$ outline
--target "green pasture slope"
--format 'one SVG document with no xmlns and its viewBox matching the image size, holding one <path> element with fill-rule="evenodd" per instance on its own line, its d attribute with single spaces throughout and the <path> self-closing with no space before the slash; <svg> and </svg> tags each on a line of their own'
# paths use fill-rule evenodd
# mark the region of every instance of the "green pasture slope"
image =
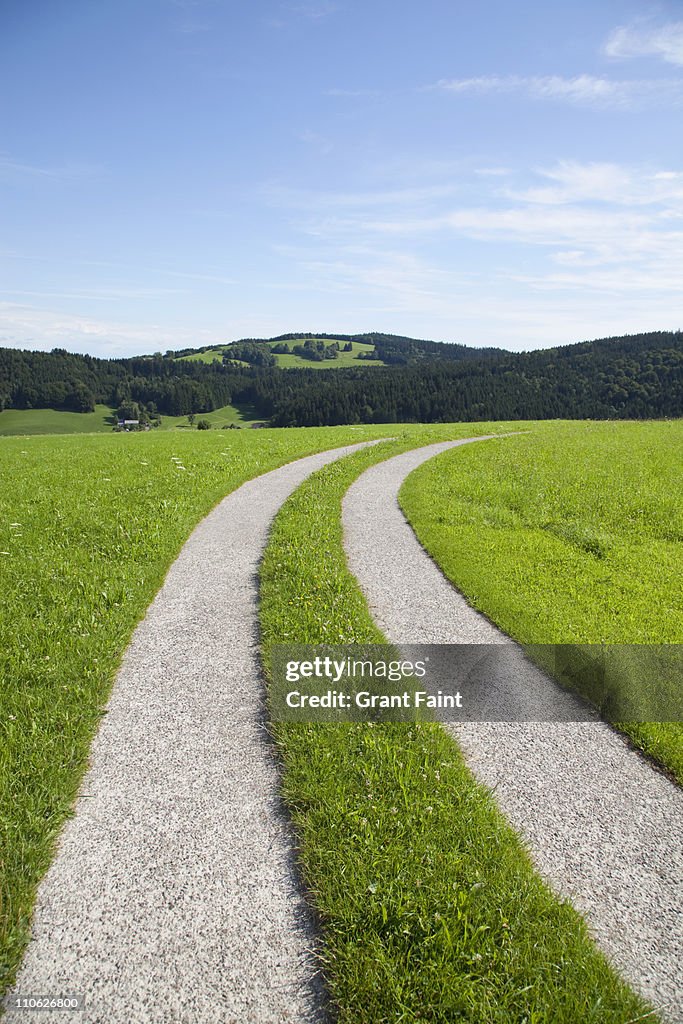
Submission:
<svg viewBox="0 0 683 1024">
<path fill-rule="evenodd" d="M 214 362 L 222 362 L 223 353 L 225 346 L 219 346 L 203 351 L 198 351 L 178 358 L 182 360 L 194 362 L 200 362 L 210 364 Z"/>
<path fill-rule="evenodd" d="M 273 726 L 282 757 L 284 794 L 297 831 L 300 863 L 324 933 L 323 971 L 340 1024 L 384 1024 L 389 1021 L 485 1024 L 614 1024 L 656 1018 L 625 985 L 594 946 L 578 913 L 551 893 L 534 870 L 519 839 L 497 810 L 491 793 L 475 782 L 452 739 L 437 724 L 279 724 Z M 316 473 L 295 492 L 277 517 L 261 570 L 261 625 L 266 667 L 272 643 L 385 643 L 346 564 L 342 547 L 341 500 L 349 485 L 367 466 L 414 445 L 413 437 L 353 456 Z M 502 423 L 452 427 L 453 437 L 501 431 Z M 440 439 L 435 428 L 421 443 Z"/>
<path fill-rule="evenodd" d="M 97 433 L 112 431 L 116 421 L 115 411 L 106 405 L 97 405 L 94 413 L 77 413 L 48 409 L 18 410 L 6 410 L 0 413 L 0 436 L 10 436 L 42 434 Z M 224 406 L 211 412 L 196 414 L 196 420 L 207 419 L 215 430 L 232 425 L 249 427 L 254 422 L 259 422 L 253 407 L 247 404 Z M 196 429 L 188 423 L 187 416 L 162 416 L 160 430 L 181 429 L 185 430 Z"/>
<path fill-rule="evenodd" d="M 114 411 L 110 407 L 103 405 L 96 405 L 94 413 L 81 413 L 61 411 L 50 409 L 40 409 L 22 410 L 10 409 L 0 412 L 0 436 L 43 434 L 57 434 L 111 432 L 116 421 Z"/>
<path fill-rule="evenodd" d="M 683 642 L 683 509 L 679 498 L 683 470 L 683 420 L 667 422 L 558 423 L 517 436 L 439 456 L 412 473 L 402 488 L 400 502 L 423 545 L 466 598 L 512 637 L 528 643 L 629 644 L 679 644 Z M 677 723 L 620 723 L 620 727 L 640 747 L 683 782 L 683 724 Z"/>
<path fill-rule="evenodd" d="M 186 431 L 196 429 L 197 422 L 201 420 L 207 420 L 211 423 L 212 429 L 221 429 L 225 426 L 234 426 L 250 427 L 253 422 L 263 422 L 257 417 L 255 408 L 248 404 L 223 406 L 210 412 L 195 414 L 195 422 L 193 426 L 189 424 L 187 416 L 172 417 L 168 416 L 162 416 L 160 430 L 178 429 Z"/>
<path fill-rule="evenodd" d="M 358 359 L 360 352 L 368 353 L 372 350 L 373 346 L 364 343 L 352 342 L 353 350 L 349 352 L 340 351 L 337 359 L 318 362 L 305 359 L 293 354 L 274 354 L 278 365 L 283 368 L 295 367 L 301 369 L 316 369 L 320 370 L 350 367 L 368 367 L 384 365 L 381 360 L 373 359 Z M 287 342 L 291 347 L 297 344 L 303 344 L 306 339 Z M 325 344 L 329 344 L 335 339 L 325 339 Z M 341 349 L 346 342 L 339 341 Z"/>
<path fill-rule="evenodd" d="M 331 369 L 349 367 L 380 366 L 384 365 L 381 360 L 358 359 L 360 352 L 368 353 L 374 347 L 366 343 L 352 342 L 353 348 L 351 352 L 340 351 L 337 359 L 318 362 L 311 361 L 294 354 L 275 353 L 276 364 L 282 368 L 317 369 Z M 192 361 L 198 361 L 209 363 L 222 360 L 223 352 L 229 350 L 229 346 L 219 346 L 202 352 L 197 352 L 180 358 Z M 286 341 L 290 348 L 298 344 L 303 344 L 307 338 Z M 331 344 L 334 338 L 324 339 L 325 344 Z M 272 341 L 267 343 L 271 348 L 279 342 Z M 340 348 L 347 343 L 339 341 Z"/>
</svg>

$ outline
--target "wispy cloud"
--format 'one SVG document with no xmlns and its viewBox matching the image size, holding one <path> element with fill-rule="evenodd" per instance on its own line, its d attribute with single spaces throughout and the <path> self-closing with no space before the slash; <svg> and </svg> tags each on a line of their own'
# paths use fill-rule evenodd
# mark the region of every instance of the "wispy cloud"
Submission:
<svg viewBox="0 0 683 1024">
<path fill-rule="evenodd" d="M 323 135 L 310 129 L 306 129 L 298 134 L 297 138 L 302 142 L 316 150 L 319 154 L 325 156 L 330 154 L 334 150 L 334 145 L 330 139 Z"/>
<path fill-rule="evenodd" d="M 215 6 L 217 0 L 167 0 L 167 1 L 171 7 L 179 8 L 185 11 L 193 11 L 198 8 Z"/>
<path fill-rule="evenodd" d="M 238 279 L 231 277 L 220 275 L 180 271 L 176 271 L 160 268 L 152 268 L 152 272 L 167 276 L 191 280 L 195 280 L 233 286 L 241 283 Z"/>
<path fill-rule="evenodd" d="M 339 330 L 366 330 L 368 324 L 383 322 L 385 329 L 416 336 L 519 349 L 569 343 L 588 338 L 671 327 L 683 322 L 683 307 L 675 264 L 650 270 L 636 266 L 600 267 L 584 272 L 581 265 L 565 268 L 559 264 L 545 273 L 520 272 L 516 265 L 478 270 L 459 267 L 449 260 L 448 266 L 416 255 L 408 246 L 334 243 L 311 258 L 305 248 L 288 250 L 285 255 L 290 265 L 299 265 L 304 272 L 309 303 L 320 295 L 321 323 L 329 323 L 331 312 Z"/>
<path fill-rule="evenodd" d="M 457 182 L 428 184 L 421 186 L 379 190 L 348 192 L 323 191 L 315 192 L 272 185 L 263 186 L 262 193 L 271 205 L 289 208 L 330 212 L 367 208 L 378 209 L 388 206 L 399 207 L 408 207 L 417 206 L 452 196 L 458 192 L 460 186 Z"/>
<path fill-rule="evenodd" d="M 532 275 L 512 274 L 511 279 L 531 286 L 535 289 L 546 291 L 571 290 L 583 292 L 596 292 L 604 294 L 642 296 L 645 293 L 667 295 L 679 294 L 679 275 L 672 266 L 665 268 L 660 266 L 650 269 L 641 269 L 633 267 L 612 267 L 597 269 L 587 262 L 586 267 L 590 267 L 590 274 L 580 271 Z M 681 305 L 679 298 L 677 305 L 680 311 Z"/>
<path fill-rule="evenodd" d="M 0 301 L 0 345 L 49 348 L 57 344 L 65 344 L 68 348 L 84 351 L 92 351 L 94 345 L 101 354 L 115 354 L 123 352 L 142 352 L 171 347 L 184 338 L 201 336 L 203 332 L 191 332 L 176 328 L 168 329 L 155 325 L 139 325 L 99 319 L 55 310 L 39 309 L 29 305 Z"/>
<path fill-rule="evenodd" d="M 47 299 L 72 300 L 70 299 L 115 302 L 122 300 L 131 300 L 146 299 L 173 295 L 188 294 L 190 289 L 162 288 L 137 288 L 114 287 L 108 288 L 51 291 L 5 288 L 0 293 L 5 296 L 17 296 Z"/>
<path fill-rule="evenodd" d="M 357 89 L 332 88 L 325 90 L 324 95 L 339 98 L 375 98 L 381 95 L 380 91 L 376 89 L 369 89 L 365 88 Z"/>
<path fill-rule="evenodd" d="M 683 22 L 674 22 L 655 27 L 641 21 L 615 29 L 606 42 L 604 49 L 608 56 L 616 58 L 628 58 L 640 56 L 654 56 L 674 65 L 683 65 Z"/>
<path fill-rule="evenodd" d="M 310 200 L 299 226 L 320 247 L 349 250 L 362 239 L 373 242 L 377 252 L 403 253 L 402 259 L 349 261 L 356 271 L 335 265 L 340 275 L 356 273 L 363 281 L 396 280 L 416 302 L 424 303 L 435 288 L 439 292 L 439 272 L 420 273 L 410 257 L 433 249 L 459 252 L 466 239 L 490 244 L 499 266 L 486 271 L 491 280 L 516 277 L 514 268 L 504 269 L 508 259 L 530 261 L 534 266 L 534 287 L 578 288 L 583 279 L 592 290 L 598 278 L 626 296 L 640 281 L 640 289 L 667 293 L 673 305 L 680 302 L 680 266 L 683 259 L 683 172 L 664 168 L 622 166 L 613 163 L 562 161 L 553 166 L 530 173 L 482 176 L 474 169 L 472 179 L 446 185 L 372 193 L 322 195 Z M 420 287 L 409 289 L 410 275 Z M 379 278 L 375 273 L 375 264 L 383 268 Z M 304 205 L 295 201 L 291 205 L 303 209 Z"/>
<path fill-rule="evenodd" d="M 179 34 L 189 36 L 199 35 L 211 31 L 211 25 L 207 22 L 203 22 L 187 20 L 183 20 L 176 24 L 175 29 Z"/>
<path fill-rule="evenodd" d="M 77 162 L 69 162 L 63 165 L 49 166 L 41 165 L 19 160 L 0 154 L 0 176 L 5 177 L 10 176 L 28 178 L 63 180 L 73 180 L 91 177 L 102 171 L 102 167 L 97 165 Z"/>
<path fill-rule="evenodd" d="M 533 99 L 568 103 L 606 109 L 625 110 L 640 109 L 664 103 L 675 105 L 683 104 L 683 80 L 675 79 L 631 80 L 616 80 L 584 74 L 570 78 L 559 76 L 523 76 L 511 75 L 503 76 L 491 75 L 460 79 L 443 79 L 431 87 L 457 95 L 523 94 Z"/>
<path fill-rule="evenodd" d="M 330 0 L 311 0 L 311 2 L 296 3 L 283 5 L 283 9 L 289 12 L 315 21 L 323 19 L 338 11 L 338 5 Z"/>
<path fill-rule="evenodd" d="M 162 266 L 134 264 L 109 260 L 87 259 L 63 259 L 60 266 L 89 267 L 103 268 L 116 271 L 127 280 L 139 279 L 140 274 L 176 278 L 228 285 L 239 285 L 240 280 L 225 274 L 218 268 L 209 267 L 206 269 L 216 272 L 207 272 L 176 270 Z M 0 251 L 0 259 L 15 260 L 41 264 L 53 262 L 53 257 L 42 254 L 24 253 L 11 250 Z M 207 215 L 214 217 L 218 216 L 218 211 L 207 211 Z M 160 289 L 170 292 L 175 289 Z"/>
<path fill-rule="evenodd" d="M 683 257 L 683 230 L 664 228 L 657 214 L 609 209 L 591 209 L 575 204 L 568 206 L 549 207 L 532 205 L 495 209 L 481 207 L 453 211 L 444 218 L 443 226 L 471 238 L 513 242 L 531 246 L 540 246 L 551 251 L 566 250 L 587 255 L 586 265 L 635 263 L 642 265 L 652 259 L 680 262 Z"/>
<path fill-rule="evenodd" d="M 503 193 L 506 197 L 535 204 L 564 205 L 579 202 L 597 202 L 618 206 L 638 206 L 660 204 L 679 206 L 683 201 L 683 172 L 636 169 L 610 163 L 581 163 L 573 161 L 561 161 L 554 167 L 537 171 L 539 177 L 552 184 L 521 190 L 508 189 Z"/>
<path fill-rule="evenodd" d="M 510 174 L 511 172 L 510 168 L 504 167 L 484 167 L 480 168 L 476 168 L 474 174 L 485 177 L 504 177 Z"/>
<path fill-rule="evenodd" d="M 280 320 L 266 315 L 257 320 L 245 318 L 229 320 L 215 329 L 201 328 L 176 324 L 142 323 L 97 318 L 47 309 L 39 309 L 29 305 L 0 301 L 0 346 L 47 350 L 55 346 L 64 347 L 71 351 L 94 352 L 103 356 L 128 355 L 183 347 L 216 344 L 225 340 L 257 333 L 274 334 L 287 329 Z"/>
<path fill-rule="evenodd" d="M 356 243 L 323 249 L 313 258 L 303 249 L 291 248 L 286 254 L 289 259 L 298 261 L 306 274 L 308 288 L 330 295 L 354 294 L 354 302 L 376 313 L 418 313 L 445 316 L 452 312 L 454 300 L 467 294 L 476 275 L 470 272 L 461 272 L 439 266 L 401 248 L 389 248 Z"/>
</svg>

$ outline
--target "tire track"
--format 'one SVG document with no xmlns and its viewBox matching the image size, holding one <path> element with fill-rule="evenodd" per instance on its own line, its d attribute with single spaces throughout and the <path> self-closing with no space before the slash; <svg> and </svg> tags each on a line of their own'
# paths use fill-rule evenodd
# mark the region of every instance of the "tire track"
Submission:
<svg viewBox="0 0 683 1024">
<path fill-rule="evenodd" d="M 273 517 L 287 497 L 314 471 L 373 442 L 364 442 L 302 458 L 248 482 L 229 495 L 194 529 L 127 649 L 91 754 L 91 765 L 52 864 L 39 889 L 30 942 L 15 987 L 8 997 L 84 995 L 85 1010 L 39 1013 L 64 1024 L 186 1024 L 313 1022 L 321 1018 L 324 999 L 316 979 L 313 927 L 296 879 L 289 827 L 279 803 L 277 765 L 264 728 L 257 627 L 258 568 Z M 26 1010 L 8 1010 L 6 1021 L 26 1024 Z"/>
<path fill-rule="evenodd" d="M 640 757 L 606 724 L 585 722 L 546 723 L 464 723 L 450 727 L 476 777 L 495 792 L 497 803 L 527 843 L 536 866 L 558 894 L 569 899 L 585 917 L 598 944 L 633 986 L 655 1005 L 664 1019 L 683 1022 L 683 851 L 681 847 L 683 792 Z M 348 491 L 342 507 L 347 558 L 379 627 L 395 644 L 513 643 L 484 617 L 472 609 L 421 547 L 398 505 L 397 493 L 406 476 L 425 460 L 468 441 L 440 443 L 397 456 L 367 469 Z"/>
</svg>

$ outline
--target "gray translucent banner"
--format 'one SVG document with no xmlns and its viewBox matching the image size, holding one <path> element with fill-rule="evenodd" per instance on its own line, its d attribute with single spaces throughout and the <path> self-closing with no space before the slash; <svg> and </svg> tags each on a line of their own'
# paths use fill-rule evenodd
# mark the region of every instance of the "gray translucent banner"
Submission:
<svg viewBox="0 0 683 1024">
<path fill-rule="evenodd" d="M 613 722 L 679 722 L 683 720 L 683 645 L 518 645 L 511 642 L 485 645 L 276 645 L 272 651 L 270 700 L 270 719 L 281 722 L 408 721 L 412 720 L 542 722 L 608 721 Z"/>
</svg>

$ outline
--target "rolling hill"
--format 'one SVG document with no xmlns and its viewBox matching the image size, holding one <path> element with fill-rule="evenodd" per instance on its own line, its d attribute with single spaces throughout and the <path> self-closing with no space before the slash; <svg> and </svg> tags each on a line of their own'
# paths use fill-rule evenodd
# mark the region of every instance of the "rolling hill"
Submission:
<svg viewBox="0 0 683 1024">
<path fill-rule="evenodd" d="M 49 353 L 0 348 L 0 433 L 30 429 L 18 413 L 52 409 L 82 416 L 83 429 L 108 429 L 107 415 L 119 409 L 130 418 L 182 422 L 191 413 L 207 416 L 223 425 L 268 421 L 272 426 L 309 426 L 363 423 L 552 418 L 635 419 L 683 416 L 683 333 L 676 331 L 624 336 L 523 353 L 483 349 L 380 334 L 350 336 L 293 334 L 271 339 L 244 339 L 221 346 L 120 359 L 101 359 L 57 349 Z M 48 431 L 65 429 L 66 420 L 43 413 L 37 418 Z M 335 373 L 314 372 L 334 367 Z"/>
</svg>

